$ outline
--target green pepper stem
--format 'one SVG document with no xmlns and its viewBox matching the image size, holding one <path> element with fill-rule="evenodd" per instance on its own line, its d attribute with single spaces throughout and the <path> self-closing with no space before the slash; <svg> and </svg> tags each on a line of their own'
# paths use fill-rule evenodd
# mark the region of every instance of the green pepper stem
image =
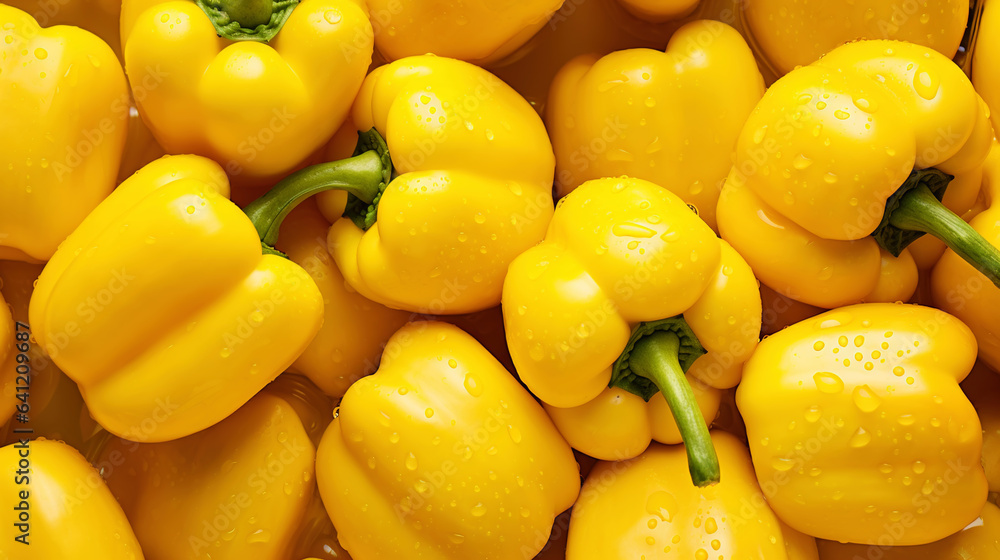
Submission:
<svg viewBox="0 0 1000 560">
<path fill-rule="evenodd" d="M 692 481 L 700 488 L 720 482 L 720 469 L 717 455 L 706 424 L 703 418 L 691 387 L 678 360 L 679 339 L 676 334 L 666 331 L 659 331 L 646 336 L 635 343 L 629 358 L 630 366 L 633 372 L 652 381 L 659 389 L 667 401 L 685 444 Z"/>
<path fill-rule="evenodd" d="M 944 242 L 948 247 L 988 278 L 1000 288 L 1000 250 L 993 246 L 967 223 L 941 203 L 926 186 L 920 186 L 906 193 L 901 200 L 899 207 L 889 216 L 889 223 L 899 229 L 920 231 L 930 234 Z"/>
<path fill-rule="evenodd" d="M 251 29 L 269 23 L 273 12 L 273 4 L 272 0 L 220 0 L 219 5 L 229 16 L 231 20 L 239 23 L 241 27 Z"/>
<path fill-rule="evenodd" d="M 272 247 L 277 241 L 281 222 L 299 203 L 318 193 L 331 190 L 343 190 L 370 204 L 379 195 L 380 185 L 384 180 L 383 160 L 377 151 L 371 150 L 347 159 L 310 166 L 286 177 L 260 198 L 246 206 L 244 210 L 254 225 L 265 249 Z"/>
</svg>

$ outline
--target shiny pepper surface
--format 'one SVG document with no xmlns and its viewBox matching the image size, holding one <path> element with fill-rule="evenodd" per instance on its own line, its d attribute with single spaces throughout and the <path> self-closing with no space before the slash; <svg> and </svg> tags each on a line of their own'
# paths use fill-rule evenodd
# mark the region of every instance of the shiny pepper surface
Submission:
<svg viewBox="0 0 1000 560">
<path fill-rule="evenodd" d="M 352 220 L 337 220 L 329 234 L 330 251 L 342 273 L 353 288 L 369 299 L 394 308 L 433 314 L 460 314 L 490 308 L 499 304 L 502 284 L 508 265 L 517 255 L 542 239 L 553 210 L 551 189 L 555 161 L 544 125 L 530 105 L 515 91 L 487 71 L 467 63 L 433 56 L 410 57 L 379 68 L 369 75 L 354 105 L 353 118 L 359 130 L 377 129 L 385 137 L 397 176 L 390 182 L 378 202 L 376 222 L 364 231 Z"/>
<path fill-rule="evenodd" d="M 1000 129 L 1000 76 L 996 70 L 1000 65 L 1000 3 L 996 0 L 983 0 L 984 6 L 973 54 L 972 80 L 977 90 L 991 108 L 991 117 L 995 129 Z"/>
<path fill-rule="evenodd" d="M 487 560 L 532 557 L 544 546 L 555 516 L 571 506 L 579 492 L 579 472 L 573 454 L 536 401 L 517 382 L 481 345 L 458 328 L 442 323 L 413 323 L 402 328 L 388 343 L 378 372 L 355 383 L 342 399 L 338 415 L 324 435 L 318 451 L 317 476 L 321 494 L 345 549 L 357 560 L 392 558 L 455 560 L 473 558 Z"/>
<path fill-rule="evenodd" d="M 91 414 L 107 430 L 126 439 L 155 442 L 180 438 L 213 425 L 236 410 L 292 363 L 318 332 L 323 318 L 323 298 L 303 268 L 275 254 L 262 254 L 261 240 L 247 216 L 228 200 L 229 186 L 221 167 L 199 156 L 168 156 L 152 162 L 126 181 L 81 224 L 44 268 L 28 309 L 35 337 L 55 363 L 79 385 Z"/>
<path fill-rule="evenodd" d="M 1000 494 L 1000 407 L 996 406 L 997 399 L 1000 399 L 1000 375 L 986 366 L 982 361 L 977 361 L 976 365 L 962 384 L 962 388 L 976 409 L 982 426 L 983 434 L 983 442 L 982 461 L 989 486 L 992 501 L 996 502 L 997 495 Z"/>
<path fill-rule="evenodd" d="M 616 463 L 604 462 L 598 464 L 584 483 L 580 498 L 573 509 L 566 560 L 605 560 L 611 558 L 643 558 L 648 560 L 729 558 L 745 560 L 817 560 L 816 541 L 785 526 L 769 508 L 757 484 L 746 447 L 732 435 L 715 431 L 712 436 L 725 477 L 717 485 L 707 488 L 696 488 L 686 478 L 687 466 L 683 447 L 654 445 L 634 460 Z"/>
<path fill-rule="evenodd" d="M 664 53 L 645 48 L 619 51 L 600 58 L 591 54 L 574 58 L 561 69 L 550 90 L 547 120 L 557 157 L 557 191 L 561 197 L 587 180 L 623 175 L 648 180 L 671 190 L 698 210 L 700 216 L 714 229 L 716 204 L 723 183 L 732 166 L 731 153 L 746 118 L 764 93 L 764 85 L 751 51 L 737 31 L 721 22 L 704 20 L 687 24 L 673 35 Z"/>
<path fill-rule="evenodd" d="M 95 34 L 108 44 L 120 58 L 121 54 L 119 24 L 121 2 L 116 0 L 6 0 L 4 3 L 29 13 L 44 28 L 54 25 L 64 25 L 80 27 Z"/>
<path fill-rule="evenodd" d="M 0 259 L 40 262 L 48 260 L 59 245 L 97 204 L 113 190 L 125 142 L 129 102 L 127 85 L 120 64 L 111 49 L 93 34 L 78 28 L 60 26 L 43 29 L 28 14 L 0 3 L 0 104 L 5 115 L 0 122 L 0 136 L 7 139 L 0 157 Z"/>
<path fill-rule="evenodd" d="M 779 76 L 788 72 L 797 66 L 810 64 L 829 51 L 849 41 L 879 38 L 906 41 L 926 46 L 950 58 L 957 52 L 969 17 L 969 0 L 926 0 L 909 2 L 897 0 L 862 0 L 850 2 L 827 2 L 820 0 L 749 0 L 742 4 L 746 23 L 753 42 L 759 47 L 763 55 L 773 66 Z"/>
<path fill-rule="evenodd" d="M 631 328 L 642 321 L 654 321 L 682 316 L 707 353 L 696 359 L 686 372 L 694 390 L 700 416 L 710 422 L 719 406 L 718 390 L 738 384 L 743 364 L 756 346 L 761 326 L 761 301 L 756 281 L 747 264 L 679 199 L 668 190 L 642 179 L 610 178 L 586 182 L 561 200 L 544 242 L 526 251 L 512 263 L 504 285 L 503 308 L 508 345 L 519 377 L 545 404 L 560 430 L 575 448 L 600 459 L 622 459 L 638 455 L 653 439 L 677 444 L 681 439 L 661 393 L 648 398 L 614 387 L 612 368 L 629 342 Z"/>
<path fill-rule="evenodd" d="M 947 186 L 946 174 L 977 173 L 988 153 L 992 134 L 986 108 L 966 77 L 952 61 L 926 47 L 891 41 L 862 41 L 841 46 L 811 65 L 797 69 L 773 84 L 748 119 L 737 143 L 735 163 L 718 205 L 719 231 L 745 258 L 761 281 L 781 294 L 812 305 L 829 308 L 862 301 L 907 299 L 917 271 L 904 249 L 896 259 L 870 235 L 886 230 L 906 207 L 911 193 L 928 191 L 927 187 L 913 188 L 930 175 Z M 883 278 L 883 272 L 898 265 L 910 279 Z M 886 280 L 898 289 L 884 290 Z"/>
<path fill-rule="evenodd" d="M 936 306 L 956 316 L 968 325 L 976 335 L 980 359 L 996 370 L 1000 369 L 1000 315 L 997 311 L 1000 307 L 1000 289 L 993 285 L 988 278 L 967 263 L 953 251 L 947 250 L 935 266 L 931 276 L 931 292 Z M 971 213 L 970 225 L 994 246 L 1000 246 L 1000 145 L 995 143 L 984 168 L 983 186 L 979 203 Z"/>
<path fill-rule="evenodd" d="M 986 560 L 1000 557 L 1000 509 L 987 501 L 979 517 L 962 530 L 937 542 L 919 546 L 892 546 L 844 544 L 827 541 L 819 541 L 820 560 L 853 560 L 877 557 L 883 560 Z M 886 539 L 886 543 L 893 541 L 891 537 Z"/>
<path fill-rule="evenodd" d="M 95 462 L 131 523 L 148 560 L 209 560 L 217 558 L 252 558 L 256 560 L 285 560 L 315 490 L 314 470 L 315 448 L 293 404 L 269 388 L 257 395 L 230 417 L 201 432 L 171 442 L 142 444 L 111 437 L 100 451 Z"/>
<path fill-rule="evenodd" d="M 233 41 L 221 36 L 206 13 L 194 1 L 126 0 L 122 8 L 121 29 L 125 65 L 140 112 L 160 145 L 170 154 L 194 153 L 215 159 L 231 175 L 247 183 L 288 173 L 327 142 L 345 118 L 371 62 L 372 28 L 362 1 L 356 0 L 305 0 L 296 5 L 278 33 L 267 43 L 254 40 Z"/>
<path fill-rule="evenodd" d="M 619 0 L 622 6 L 632 14 L 641 19 L 653 22 L 663 22 L 678 19 L 691 13 L 698 7 L 700 0 Z"/>
<path fill-rule="evenodd" d="M 18 519 L 18 505 L 27 514 L 25 527 L 16 527 L 14 520 L 0 524 L 0 558 L 23 560 L 143 560 L 143 554 L 123 511 L 100 476 L 78 451 L 63 443 L 49 440 L 35 440 L 26 445 L 12 444 L 0 449 L 0 469 L 10 475 L 0 478 L 0 491 L 3 497 L 2 506 L 12 519 Z M 26 461 L 31 465 L 27 474 L 15 474 L 20 468 L 19 461 Z M 24 541 L 14 541 L 19 536 Z"/>
<path fill-rule="evenodd" d="M 895 545 L 923 545 L 952 535 L 977 518 L 986 499 L 987 485 L 980 459 L 983 437 L 977 413 L 958 385 L 971 369 L 976 356 L 976 342 L 968 328 L 952 316 L 932 308 L 900 304 L 862 304 L 828 312 L 789 327 L 763 341 L 746 366 L 736 399 L 745 422 L 756 474 L 762 487 L 775 489 L 767 498 L 773 510 L 791 527 L 819 538 L 863 544 L 884 544 L 884 535 L 891 534 Z"/>
<path fill-rule="evenodd" d="M 368 5 L 375 28 L 375 44 L 379 52 L 390 61 L 406 57 L 428 53 L 467 61 L 482 65 L 497 62 L 515 52 L 549 21 L 549 16 L 563 5 L 563 0 L 534 0 L 530 1 L 504 0 L 369 0 Z"/>
</svg>

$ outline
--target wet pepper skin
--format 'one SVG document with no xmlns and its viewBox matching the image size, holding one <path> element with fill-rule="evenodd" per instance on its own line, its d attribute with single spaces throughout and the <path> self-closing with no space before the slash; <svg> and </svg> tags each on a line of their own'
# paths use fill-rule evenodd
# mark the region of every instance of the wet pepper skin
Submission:
<svg viewBox="0 0 1000 560">
<path fill-rule="evenodd" d="M 27 546 L 13 540 L 21 533 L 12 521 L 0 524 L 0 556 L 28 560 L 143 560 L 143 553 L 121 508 L 100 476 L 78 451 L 61 442 L 40 439 L 31 442 L 27 451 L 31 472 L 22 479 L 14 477 L 25 450 L 14 443 L 0 449 L 0 468 L 11 475 L 0 478 L 3 509 L 9 513 L 21 502 L 20 492 L 26 491 L 29 511 Z"/>
<path fill-rule="evenodd" d="M 987 501 L 979 517 L 958 533 L 933 543 L 919 546 L 869 546 L 839 543 L 827 541 L 819 541 L 820 560 L 855 560 L 859 558 L 868 558 L 873 554 L 884 560 L 985 560 L 1000 557 L 1000 509 Z"/>
<path fill-rule="evenodd" d="M 375 44 L 380 54 L 390 61 L 406 57 L 428 53 L 471 62 L 482 65 L 498 62 L 516 51 L 547 23 L 551 14 L 560 8 L 564 0 L 406 0 L 367 0 L 375 31 Z"/>
<path fill-rule="evenodd" d="M 0 259 L 42 262 L 50 258 L 58 245 L 114 187 L 127 133 L 128 88 L 123 71 L 113 51 L 96 36 L 79 28 L 58 26 L 42 30 L 30 15 L 0 3 L 0 102 L 4 115 L 0 123 L 0 136 L 8 139 L 0 156 Z"/>
<path fill-rule="evenodd" d="M 373 41 L 371 24 L 362 1 L 354 0 L 305 0 L 296 6 L 276 37 L 268 43 L 252 41 L 233 42 L 219 37 L 205 12 L 190 0 L 127 0 L 122 5 L 121 34 L 126 68 L 140 112 L 153 134 L 168 154 L 199 154 L 213 159 L 246 184 L 286 174 L 327 142 L 343 121 L 370 65 Z"/>
<path fill-rule="evenodd" d="M 849 2 L 827 2 L 820 0 L 749 0 L 744 3 L 744 16 L 749 31 L 764 56 L 775 68 L 779 76 L 798 66 L 812 63 L 824 54 L 846 42 L 869 38 L 882 38 L 916 43 L 942 53 L 947 58 L 953 57 L 959 48 L 969 16 L 969 0 L 923 0 L 919 2 L 864 0 Z"/>
<path fill-rule="evenodd" d="M 108 44 L 120 58 L 119 22 L 121 2 L 114 0 L 6 0 L 4 3 L 29 13 L 44 27 L 55 25 L 67 25 L 80 27 L 95 34 Z"/>
<path fill-rule="evenodd" d="M 168 156 L 151 163 L 125 182 L 82 223 L 44 268 L 30 303 L 29 315 L 36 340 L 60 368 L 78 384 L 92 416 L 109 431 L 126 439 L 155 442 L 179 438 L 213 425 L 236 410 L 292 363 L 318 332 L 323 319 L 323 298 L 303 268 L 278 255 L 262 255 L 261 241 L 250 219 L 228 199 L 229 184 L 220 166 L 199 156 Z"/>
<path fill-rule="evenodd" d="M 579 471 L 572 452 L 535 400 L 478 342 L 451 324 L 414 322 L 402 328 L 388 343 L 378 372 L 355 383 L 342 398 L 338 416 L 324 434 L 317 455 L 317 479 L 324 502 L 344 547 L 355 560 L 372 560 L 397 557 L 417 560 L 504 559 L 534 556 L 543 547 L 555 517 L 574 503 L 579 491 Z"/>
<path fill-rule="evenodd" d="M 431 56 L 410 57 L 376 69 L 369 75 L 354 105 L 353 118 L 359 130 L 377 129 L 387 142 L 398 176 L 389 183 L 378 205 L 377 222 L 364 232 L 350 220 L 339 220 L 330 228 L 329 249 L 346 280 L 363 296 L 392 308 L 431 314 L 461 314 L 498 306 L 505 272 L 513 258 L 541 240 L 553 211 L 551 190 L 555 161 L 544 125 L 530 105 L 511 88 L 485 70 L 464 62 Z"/>
<path fill-rule="evenodd" d="M 890 41 L 860 41 L 839 47 L 811 65 L 792 71 L 773 85 L 749 117 L 738 140 L 734 167 L 721 194 L 718 207 L 719 233 L 742 254 L 762 282 L 785 296 L 826 309 L 862 301 L 892 301 L 909 299 L 917 270 L 905 252 L 897 259 L 882 251 L 870 235 L 883 217 L 886 201 L 905 181 L 912 170 L 933 167 L 955 176 L 980 173 L 993 136 L 986 108 L 966 76 L 951 60 L 923 46 Z M 956 185 L 964 195 L 946 201 L 959 216 L 974 202 L 977 180 Z"/>
<path fill-rule="evenodd" d="M 608 387 L 614 362 L 626 347 L 633 324 L 682 315 L 708 353 L 697 359 L 687 372 L 706 422 L 714 418 L 719 402 L 719 390 L 738 384 L 743 364 L 756 347 L 761 325 L 761 300 L 756 281 L 747 264 L 678 198 L 668 190 L 644 180 L 607 178 L 587 182 L 561 200 L 544 241 L 513 261 L 504 284 L 503 311 L 508 346 L 520 378 L 544 403 L 563 434 L 574 447 L 594 457 L 611 460 L 636 456 L 653 440 L 679 444 L 680 434 L 661 393 L 647 402 L 632 393 Z"/>
<path fill-rule="evenodd" d="M 828 312 L 789 327 L 763 341 L 747 364 L 737 395 L 738 407 L 744 418 L 757 477 L 762 487 L 770 485 L 776 489 L 768 498 L 772 508 L 790 526 L 818 538 L 863 544 L 880 544 L 888 533 L 896 545 L 922 545 L 952 535 L 976 519 L 986 499 L 987 484 L 980 458 L 983 441 L 980 422 L 973 407 L 958 385 L 971 369 L 976 357 L 976 342 L 968 328 L 952 316 L 932 308 L 900 304 L 862 304 Z"/>
<path fill-rule="evenodd" d="M 314 470 L 315 448 L 293 404 L 267 388 L 226 420 L 196 434 L 170 442 L 142 444 L 111 437 L 97 455 L 96 464 L 102 466 L 102 475 L 130 521 L 148 560 L 209 560 L 217 558 L 252 558 L 260 560 L 285 560 L 315 490 Z"/>
<path fill-rule="evenodd" d="M 580 499 L 573 508 L 566 560 L 605 560 L 611 558 L 643 558 L 648 560 L 728 558 L 747 560 L 817 560 L 816 540 L 789 528 L 768 507 L 757 484 L 746 447 L 732 435 L 714 431 L 712 438 L 725 476 L 719 484 L 699 489 L 689 482 L 687 459 L 682 446 L 663 446 L 655 444 L 634 460 L 619 463 L 599 462 L 583 485 Z"/>
<path fill-rule="evenodd" d="M 645 48 L 624 50 L 599 58 L 595 55 L 582 55 L 568 62 L 557 75 L 550 90 L 547 120 L 557 157 L 557 191 L 561 197 L 587 180 L 623 175 L 648 180 L 671 190 L 686 202 L 695 206 L 703 219 L 715 229 L 715 209 L 721 187 L 732 166 L 731 153 L 746 118 L 764 93 L 764 84 L 749 47 L 737 31 L 721 22 L 704 20 L 687 24 L 673 35 L 664 53 Z"/>
</svg>

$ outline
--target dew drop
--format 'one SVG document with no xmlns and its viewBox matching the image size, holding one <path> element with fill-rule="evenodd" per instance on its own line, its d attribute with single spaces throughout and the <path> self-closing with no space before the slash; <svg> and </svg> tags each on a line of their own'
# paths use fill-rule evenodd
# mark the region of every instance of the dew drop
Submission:
<svg viewBox="0 0 1000 560">
<path fill-rule="evenodd" d="M 863 412 L 870 413 L 877 409 L 881 405 L 881 400 L 867 384 L 855 387 L 853 394 L 853 400 L 858 409 Z"/>
<path fill-rule="evenodd" d="M 817 389 L 821 392 L 828 394 L 836 394 L 842 392 L 844 388 L 844 383 L 842 379 L 834 373 L 828 372 L 818 372 L 813 376 Z"/>
<path fill-rule="evenodd" d="M 871 440 L 871 435 L 863 427 L 859 427 L 850 439 L 849 445 L 854 448 L 861 448 L 867 446 Z"/>
</svg>

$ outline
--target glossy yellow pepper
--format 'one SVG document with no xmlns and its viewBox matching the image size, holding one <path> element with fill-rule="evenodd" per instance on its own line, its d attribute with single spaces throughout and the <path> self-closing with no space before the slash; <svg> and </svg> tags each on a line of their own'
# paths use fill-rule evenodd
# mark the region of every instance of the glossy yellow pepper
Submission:
<svg viewBox="0 0 1000 560">
<path fill-rule="evenodd" d="M 699 488 L 690 484 L 685 473 L 687 466 L 683 447 L 654 445 L 641 455 L 631 461 L 599 463 L 584 483 L 580 498 L 573 509 L 566 560 L 603 560 L 611 558 L 642 558 L 650 560 L 681 558 L 735 558 L 750 560 L 817 560 L 816 541 L 785 526 L 769 508 L 758 486 L 745 445 L 726 432 L 713 432 L 712 436 L 725 476 L 719 484 L 708 488 Z"/>
<path fill-rule="evenodd" d="M 174 1 L 154 0 L 126 0 L 122 6 L 121 33 L 126 69 L 138 107 L 154 136 L 169 154 L 193 153 L 212 158 L 243 184 L 286 174 L 324 145 L 344 120 L 370 64 L 373 45 L 372 28 L 362 1 L 356 0 L 305 0 L 301 2 L 227 2 L 223 0 Z"/>
<path fill-rule="evenodd" d="M 116 0 L 5 0 L 4 3 L 29 13 L 42 27 L 57 25 L 77 26 L 95 34 L 108 44 L 120 58 L 121 52 L 119 33 L 119 21 L 121 2 Z"/>
<path fill-rule="evenodd" d="M 563 5 L 563 0 L 534 0 L 530 1 L 492 0 L 453 0 L 446 2 L 435 0 L 368 0 L 368 5 L 375 32 L 375 44 L 379 52 L 389 61 L 429 53 L 484 65 L 500 61 L 515 52 L 532 38 L 548 21 L 550 16 Z"/>
<path fill-rule="evenodd" d="M 652 181 L 671 190 L 694 207 L 709 225 L 715 229 L 715 209 L 722 184 L 732 166 L 731 153 L 745 120 L 764 93 L 764 85 L 750 49 L 736 30 L 720 22 L 704 20 L 687 24 L 672 36 L 665 52 L 642 49 L 623 50 L 606 56 L 586 55 L 574 58 L 558 72 L 550 90 L 547 117 L 557 158 L 557 193 L 563 196 L 587 180 L 624 175 Z"/>
<path fill-rule="evenodd" d="M 289 369 L 306 375 L 328 395 L 339 397 L 358 379 L 375 371 L 382 348 L 391 335 L 410 319 L 411 313 L 390 309 L 367 299 L 351 289 L 327 252 L 327 235 L 330 224 L 310 201 L 295 209 L 281 226 L 281 235 L 276 247 L 287 254 L 292 261 L 302 266 L 318 287 L 324 301 L 324 319 L 322 327 L 310 344 Z"/>
<path fill-rule="evenodd" d="M 111 437 L 96 451 L 94 461 L 130 521 L 147 558 L 151 560 L 208 560 L 216 558 L 253 558 L 257 560 L 286 560 L 315 494 L 315 444 L 310 438 L 306 421 L 296 409 L 309 404 L 269 387 L 224 421 L 198 433 L 171 442 L 142 444 Z"/>
<path fill-rule="evenodd" d="M 13 521 L 0 523 L 0 557 L 22 560 L 143 560 L 143 553 L 121 508 L 100 476 L 78 451 L 63 443 L 49 440 L 36 440 L 27 443 L 21 442 L 0 448 L 0 469 L 9 475 L 0 479 L 1 506 Z"/>
<path fill-rule="evenodd" d="M 353 119 L 360 130 L 376 129 L 384 134 L 397 175 L 379 198 L 376 215 L 371 209 L 366 220 L 337 220 L 329 232 L 330 252 L 347 281 L 361 295 L 390 307 L 430 314 L 461 314 L 499 305 L 502 282 L 510 261 L 542 238 L 553 210 L 551 189 L 555 161 L 544 125 L 532 108 L 515 91 L 487 71 L 464 62 L 431 56 L 405 58 L 371 72 L 353 108 Z"/>
<path fill-rule="evenodd" d="M 15 382 L 15 371 L 18 365 L 28 364 L 28 372 L 27 399 L 29 407 L 27 412 L 28 422 L 22 422 L 12 419 L 8 424 L 5 431 L 0 430 L 0 445 L 14 443 L 25 437 L 32 439 L 40 437 L 62 441 L 80 450 L 93 431 L 97 427 L 84 408 L 82 398 L 76 385 L 52 363 L 39 344 L 29 337 L 26 348 L 26 353 L 13 349 L 5 361 L 0 361 L 1 373 Z M 14 261 L 0 261 L 0 289 L 14 320 L 23 324 L 19 332 L 31 333 L 24 327 L 29 325 L 28 308 L 34 285 L 43 266 Z M 4 387 L 3 400 L 15 397 L 14 386 L 26 387 L 23 382 Z M 29 429 L 30 433 L 14 432 L 18 429 Z M 0 419 L 7 416 L 0 410 Z"/>
<path fill-rule="evenodd" d="M 978 341 L 980 359 L 994 369 L 1000 369 L 1000 318 L 996 311 L 1000 305 L 1000 289 L 993 285 L 988 278 L 971 266 L 952 250 L 947 250 L 936 264 L 931 275 L 931 293 L 935 305 L 959 318 L 973 330 Z M 1000 146 L 995 141 L 984 168 L 983 186 L 980 201 L 975 210 L 980 210 L 968 223 L 994 247 L 1000 247 L 1000 165 Z"/>
<path fill-rule="evenodd" d="M 933 308 L 900 304 L 861 304 L 827 312 L 789 327 L 763 341 L 745 367 L 743 379 L 737 391 L 737 403 L 745 421 L 754 465 L 761 487 L 774 489 L 767 496 L 772 509 L 791 527 L 818 538 L 863 544 L 883 544 L 888 537 L 894 545 L 919 545 L 939 540 L 964 528 L 979 515 L 987 496 L 987 484 L 980 458 L 983 437 L 976 412 L 958 385 L 971 369 L 976 357 L 976 342 L 968 328 L 952 316 Z"/>
<path fill-rule="evenodd" d="M 637 17 L 648 21 L 659 22 L 674 20 L 685 16 L 691 13 L 698 7 L 700 0 L 619 0 L 623 7 Z"/>
<path fill-rule="evenodd" d="M 388 343 L 378 372 L 355 383 L 340 402 L 339 413 L 324 435 L 317 456 L 317 479 L 323 499 L 344 548 L 357 560 L 403 557 L 415 560 L 530 558 L 543 548 L 555 517 L 574 503 L 579 491 L 579 475 L 574 455 L 531 395 L 475 340 L 451 324 L 428 322 L 409 324 L 396 333 Z"/>
<path fill-rule="evenodd" d="M 893 41 L 861 41 L 841 46 L 811 65 L 792 71 L 773 85 L 749 117 L 738 140 L 734 165 L 717 206 L 720 233 L 744 256 L 761 282 L 783 295 L 824 309 L 864 301 L 908 300 L 915 285 L 916 265 L 904 248 L 925 231 L 960 249 L 1000 281 L 1000 255 L 939 201 L 953 175 L 979 174 L 993 138 L 986 108 L 967 78 L 952 61 L 926 47 Z M 962 204 L 973 204 L 978 182 L 958 184 Z"/>
<path fill-rule="evenodd" d="M 862 0 L 851 2 L 825 2 L 821 0 L 746 0 L 743 4 L 743 14 L 749 35 L 766 60 L 770 62 L 779 76 L 798 66 L 810 64 L 826 53 L 843 44 L 860 39 L 887 39 L 912 42 L 940 52 L 947 58 L 952 58 L 958 50 L 969 18 L 970 0 L 933 0 L 911 1 Z"/>
<path fill-rule="evenodd" d="M 56 364 L 79 385 L 92 416 L 109 431 L 127 439 L 156 442 L 179 438 L 209 427 L 235 411 L 294 361 L 317 333 L 323 320 L 323 298 L 303 268 L 261 247 L 264 234 L 254 231 L 259 225 L 228 200 L 229 184 L 220 166 L 199 156 L 168 156 L 150 163 L 120 186 L 81 225 L 59 249 L 42 272 L 30 304 L 29 315 L 36 340 Z"/>
<path fill-rule="evenodd" d="M 756 347 L 761 327 L 761 302 L 758 287 L 749 266 L 675 195 L 658 185 L 638 179 L 610 178 L 586 182 L 560 201 L 544 242 L 526 251 L 512 263 L 504 284 L 503 309 L 507 340 L 517 372 L 524 383 L 544 403 L 560 431 L 575 448 L 596 458 L 621 460 L 640 454 L 653 439 L 677 444 L 682 438 L 700 454 L 710 447 L 706 423 L 713 419 L 719 404 L 718 390 L 738 384 L 743 364 Z M 700 462 L 693 473 L 701 484 L 719 474 Z M 682 418 L 673 422 L 669 410 Z"/>
<path fill-rule="evenodd" d="M 870 545 L 844 544 L 827 541 L 818 541 L 820 560 L 853 560 L 871 558 L 878 558 L 882 560 L 985 560 L 1000 557 L 1000 509 L 994 504 L 987 502 L 978 517 L 962 530 L 937 542 L 919 546 L 894 546 L 891 538 L 881 545 Z"/>
<path fill-rule="evenodd" d="M 986 366 L 984 362 L 979 360 L 969 375 L 962 383 L 963 390 L 976 409 L 982 426 L 983 436 L 982 462 L 989 485 L 992 500 L 996 502 L 996 494 L 1000 493 L 1000 407 L 995 406 L 1000 398 L 1000 377 L 997 373 Z"/>
<path fill-rule="evenodd" d="M 996 70 L 1000 65 L 1000 3 L 996 0 L 983 0 L 984 6 L 973 54 L 972 80 L 977 90 L 991 108 L 991 115 L 994 129 L 1000 129 L 1000 77 Z"/>
<path fill-rule="evenodd" d="M 33 18 L 20 10 L 0 4 L 0 102 L 5 116 L 0 123 L 0 136 L 7 139 L 0 157 L 0 259 L 42 262 L 49 259 L 57 247 L 94 207 L 113 190 L 125 141 L 129 103 L 128 88 L 120 65 L 112 50 L 96 36 L 79 28 L 68 27 L 40 28 Z"/>
</svg>

